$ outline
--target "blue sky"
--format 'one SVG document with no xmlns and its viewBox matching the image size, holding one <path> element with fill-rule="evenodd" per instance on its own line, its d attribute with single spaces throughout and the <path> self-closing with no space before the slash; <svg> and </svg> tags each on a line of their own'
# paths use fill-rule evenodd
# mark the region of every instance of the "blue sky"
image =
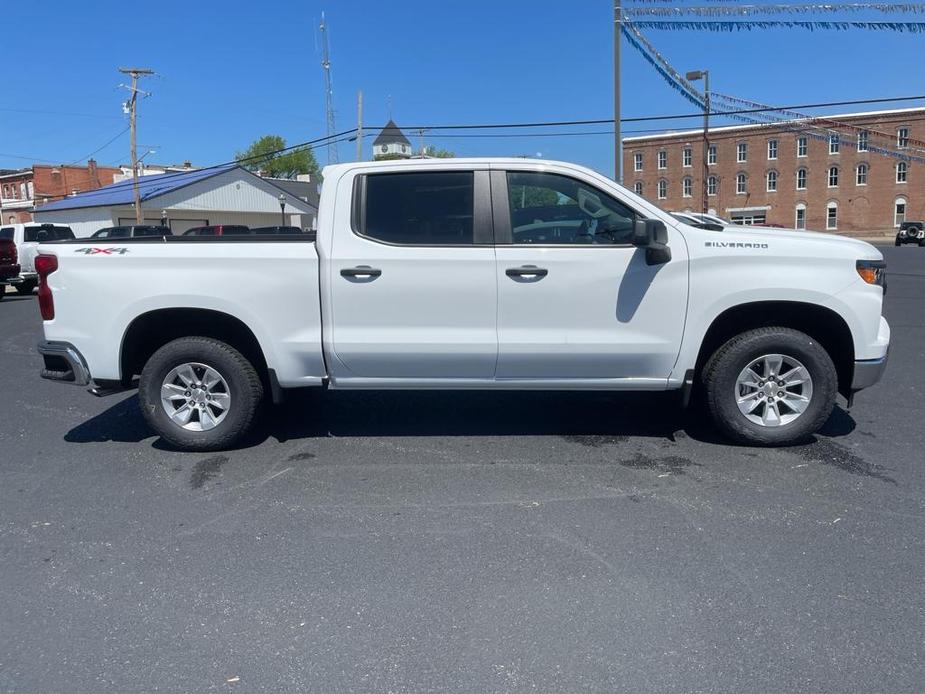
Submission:
<svg viewBox="0 0 925 694">
<path fill-rule="evenodd" d="M 59 163 L 80 160 L 125 129 L 118 65 L 133 64 L 154 68 L 159 75 L 143 84 L 154 94 L 140 103 L 139 143 L 158 147 L 148 160 L 160 163 L 190 160 L 198 166 L 225 162 L 261 134 L 280 134 L 292 145 L 325 134 L 324 96 L 316 27 L 323 8 L 330 26 L 338 130 L 356 125 L 356 90 L 364 90 L 365 123 L 379 126 L 388 119 L 388 101 L 398 125 L 541 121 L 605 118 L 612 116 L 612 3 L 608 0 L 435 0 L 221 1 L 134 3 L 101 1 L 77 3 L 54 0 L 47 3 L 5 2 L 4 24 L 17 30 L 3 32 L 4 69 L 0 107 L 0 168 L 27 166 L 36 161 Z M 897 56 L 913 56 L 925 47 L 925 36 L 882 32 L 810 32 L 798 30 L 765 30 L 736 34 L 648 31 L 647 36 L 680 71 L 709 67 L 714 90 L 766 103 L 793 104 L 925 93 L 922 75 Z M 536 155 L 578 162 L 612 174 L 612 139 L 606 135 L 563 137 L 452 137 L 437 132 L 425 134 L 425 141 L 462 155 Z M 690 113 L 694 109 L 624 42 L 623 116 Z M 128 161 L 128 133 L 94 155 L 101 164 Z M 340 145 L 341 160 L 354 157 L 353 143 Z M 664 127 L 664 122 L 626 125 L 627 130 Z M 673 122 L 674 127 L 697 127 L 698 119 Z M 850 19 L 883 19 L 856 15 Z"/>
</svg>

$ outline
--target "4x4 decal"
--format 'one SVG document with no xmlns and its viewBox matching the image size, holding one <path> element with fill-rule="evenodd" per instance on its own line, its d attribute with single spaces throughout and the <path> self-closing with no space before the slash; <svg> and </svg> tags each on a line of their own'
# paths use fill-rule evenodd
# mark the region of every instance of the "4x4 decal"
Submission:
<svg viewBox="0 0 925 694">
<path fill-rule="evenodd" d="M 86 255 L 98 255 L 96 254 L 109 255 L 116 254 L 123 255 L 129 252 L 129 248 L 111 248 L 89 247 L 76 249 L 74 253 L 82 253 Z"/>
</svg>

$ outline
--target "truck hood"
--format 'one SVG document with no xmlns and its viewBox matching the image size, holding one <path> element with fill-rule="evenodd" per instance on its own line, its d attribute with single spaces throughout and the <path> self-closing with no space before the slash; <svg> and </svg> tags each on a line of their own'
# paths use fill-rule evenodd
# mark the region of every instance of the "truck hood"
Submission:
<svg viewBox="0 0 925 694">
<path fill-rule="evenodd" d="M 742 238 L 743 240 L 773 243 L 788 242 L 800 243 L 805 242 L 817 252 L 821 252 L 822 248 L 827 248 L 842 255 L 852 255 L 858 259 L 882 260 L 882 254 L 876 247 L 869 243 L 858 239 L 834 235 L 826 232 L 792 230 L 766 227 L 732 225 L 724 228 L 720 234 L 724 237 L 728 235 Z"/>
</svg>

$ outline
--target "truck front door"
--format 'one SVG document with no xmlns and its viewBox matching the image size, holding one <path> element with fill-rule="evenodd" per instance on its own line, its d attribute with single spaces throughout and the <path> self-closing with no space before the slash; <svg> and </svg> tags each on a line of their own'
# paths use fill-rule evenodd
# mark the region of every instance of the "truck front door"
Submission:
<svg viewBox="0 0 925 694">
<path fill-rule="evenodd" d="M 609 193 L 582 178 L 550 172 L 509 170 L 491 172 L 498 265 L 499 307 L 499 353 L 496 378 L 572 383 L 577 380 L 602 381 L 633 379 L 628 388 L 663 387 L 678 357 L 686 313 L 688 264 L 686 246 L 677 231 L 669 228 L 672 259 L 665 264 L 647 265 L 645 251 L 630 244 L 636 211 Z"/>
<path fill-rule="evenodd" d="M 361 174 L 337 201 L 346 203 L 335 215 L 326 280 L 330 297 L 330 319 L 325 338 L 331 348 L 334 363 L 328 365 L 335 385 L 389 387 L 390 381 L 400 387 L 450 385 L 461 380 L 491 382 L 497 357 L 497 288 L 492 237 L 488 170 L 401 169 L 401 171 Z"/>
</svg>

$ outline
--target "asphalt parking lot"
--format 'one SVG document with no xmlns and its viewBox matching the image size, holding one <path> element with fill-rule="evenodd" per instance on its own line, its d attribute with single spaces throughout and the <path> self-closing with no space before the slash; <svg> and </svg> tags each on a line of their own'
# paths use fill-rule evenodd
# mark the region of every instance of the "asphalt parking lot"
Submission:
<svg viewBox="0 0 925 694">
<path fill-rule="evenodd" d="M 288 407 L 270 410 L 247 447 L 224 454 L 184 454 L 169 450 L 145 429 L 133 393 L 97 399 L 78 389 L 41 381 L 34 346 L 42 333 L 35 297 L 6 296 L 0 314 L 0 692 L 577 692 L 921 692 L 925 687 L 925 546 L 925 368 L 925 249 L 887 247 L 890 281 L 885 310 L 894 332 L 890 364 L 883 382 L 859 396 L 850 413 L 839 407 L 816 442 L 785 450 L 726 446 L 698 417 L 680 412 L 671 396 L 552 393 L 341 393 L 301 397 Z"/>
</svg>

